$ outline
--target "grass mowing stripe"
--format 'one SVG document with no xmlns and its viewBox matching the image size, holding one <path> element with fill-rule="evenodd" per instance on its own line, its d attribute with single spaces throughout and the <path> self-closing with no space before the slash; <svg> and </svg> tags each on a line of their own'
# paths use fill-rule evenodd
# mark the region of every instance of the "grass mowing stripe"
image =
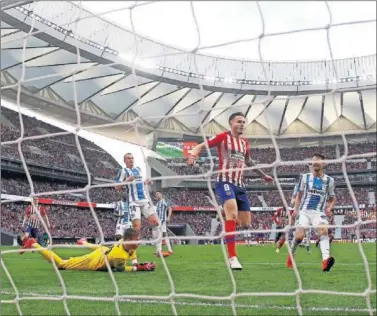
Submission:
<svg viewBox="0 0 377 316">
<path fill-rule="evenodd" d="M 346 312 L 366 312 L 370 310 L 366 309 L 359 308 L 331 307 L 303 307 L 304 310 L 311 311 L 323 311 Z M 236 307 L 241 308 L 266 309 L 289 310 L 297 310 L 297 306 L 290 306 L 268 305 L 246 304 L 239 304 L 235 303 Z M 197 306 L 226 307 L 230 307 L 232 304 L 221 303 L 199 302 L 195 303 L 185 302 L 175 302 L 176 305 L 189 306 Z M 134 303 L 153 304 L 166 304 L 170 305 L 172 303 L 170 301 L 158 300 L 132 299 L 126 299 L 120 298 L 119 301 L 124 302 Z M 31 296 L 61 299 L 63 299 L 63 296 L 45 294 L 31 293 L 24 293 L 20 292 L 19 294 L 25 296 Z M 9 292 L 0 290 L 0 294 L 11 295 L 15 295 L 15 292 Z M 376 308 L 372 310 L 376 313 Z M 1 304 L 5 301 L 1 300 Z M 99 299 L 97 297 L 93 299 Z M 111 298 L 105 298 L 110 300 Z M 67 298 L 69 299 L 69 294 Z M 6 301 L 9 302 L 9 300 Z"/>
</svg>

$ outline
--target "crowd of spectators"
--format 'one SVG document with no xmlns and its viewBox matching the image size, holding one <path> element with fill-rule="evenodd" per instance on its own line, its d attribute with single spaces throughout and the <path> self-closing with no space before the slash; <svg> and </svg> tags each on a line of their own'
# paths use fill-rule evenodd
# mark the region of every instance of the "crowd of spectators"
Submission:
<svg viewBox="0 0 377 316">
<path fill-rule="evenodd" d="M 23 141 L 21 147 L 25 160 L 29 163 L 40 165 L 53 168 L 60 168 L 84 172 L 86 172 L 76 144 L 76 140 L 73 134 L 61 135 L 47 137 L 39 139 L 28 139 Z M 114 178 L 119 169 L 119 165 L 113 157 L 90 141 L 79 137 L 79 141 L 82 149 L 85 160 L 91 173 L 98 177 L 109 178 Z M 12 125 L 1 123 L 1 142 L 17 140 L 21 135 L 18 113 L 2 107 L 1 115 L 7 119 Z M 24 130 L 24 137 L 66 132 L 58 128 L 33 118 L 27 116 L 23 116 Z M 20 160 L 17 144 L 2 145 L 1 156 Z"/>
<path fill-rule="evenodd" d="M 50 231 L 53 237 L 76 237 L 74 238 L 86 237 L 91 238 L 100 236 L 99 231 L 90 209 L 69 206 L 51 205 L 46 208 L 52 227 Z M 188 224 L 197 236 L 208 236 L 211 232 L 211 221 L 214 216 L 214 212 L 173 212 L 170 224 Z M 28 204 L 24 203 L 7 203 L 1 205 L 1 226 L 5 231 L 18 234 L 23 230 L 22 223 L 25 210 Z M 113 238 L 116 224 L 112 209 L 95 209 L 95 213 L 99 221 L 105 238 Z M 272 216 L 274 212 L 268 211 L 262 211 L 258 212 L 252 212 L 252 230 L 270 230 L 273 226 Z M 376 238 L 376 223 L 362 224 L 359 231 L 368 238 Z M 356 210 L 346 210 L 343 225 L 347 225 L 355 223 L 358 219 Z M 361 209 L 363 221 L 376 219 L 376 212 L 375 208 Z M 151 229 L 146 220 L 142 219 L 142 236 L 147 239 L 151 239 Z M 342 228 L 342 237 L 346 239 L 355 233 L 355 228 Z M 222 229 L 221 223 L 219 223 L 215 232 L 215 236 L 219 235 Z M 263 234 L 256 234 L 261 235 L 268 241 L 270 232 Z M 246 236 L 240 236 L 239 239 L 244 239 Z"/>
<path fill-rule="evenodd" d="M 74 134 L 53 136 L 39 139 L 27 140 L 22 141 L 22 153 L 29 164 L 38 164 L 45 167 L 58 168 L 86 172 L 76 144 L 76 140 Z M 114 178 L 119 167 L 118 163 L 107 153 L 91 142 L 79 137 L 85 160 L 91 173 L 98 177 Z M 281 161 L 297 161 L 306 160 L 317 152 L 324 152 L 327 159 L 335 159 L 344 153 L 344 145 L 329 145 L 320 147 L 316 146 L 291 148 L 280 148 Z M 201 157 L 195 166 L 188 167 L 183 158 L 168 159 L 165 163 L 173 170 L 181 175 L 199 175 L 210 171 L 210 159 Z M 19 114 L 3 107 L 2 116 L 8 120 L 11 124 L 1 123 L 1 141 L 11 141 L 17 139 L 21 136 Z M 63 130 L 33 118 L 23 115 L 24 137 L 64 132 Z M 253 148 L 252 153 L 253 159 L 260 164 L 270 164 L 275 160 L 276 152 L 274 148 Z M 348 143 L 348 155 L 358 155 L 372 152 L 376 153 L 376 143 Z M 278 174 L 307 172 L 309 166 L 292 164 L 277 167 Z M 17 144 L 2 145 L 1 156 L 20 160 Z M 365 159 L 347 161 L 347 170 L 362 170 L 368 167 Z M 326 165 L 326 172 L 337 172 L 342 170 L 342 165 L 338 163 Z M 255 175 L 254 171 L 246 171 L 245 176 Z M 215 168 L 217 168 L 217 157 L 214 157 Z M 216 173 L 211 176 L 216 178 Z M 371 166 L 375 166 L 374 160 Z M 266 168 L 266 172 L 272 172 Z"/>
<path fill-rule="evenodd" d="M 366 182 L 375 183 L 376 181 L 376 175 L 375 173 L 365 174 L 357 173 L 359 174 L 348 174 L 348 179 L 352 182 Z M 244 182 L 248 185 L 268 185 L 270 184 L 266 182 L 262 179 L 258 178 L 246 178 Z M 280 184 L 295 184 L 297 181 L 297 177 L 278 177 Z M 332 176 L 337 184 L 346 182 L 345 181 L 345 177 L 342 175 L 332 175 Z"/>
<path fill-rule="evenodd" d="M 370 208 L 364 208 L 360 209 L 361 221 L 373 221 L 366 224 L 362 224 L 359 228 L 360 232 L 360 237 L 371 238 L 376 238 L 376 210 L 375 206 Z M 344 219 L 342 225 L 351 225 L 358 221 L 358 212 L 355 210 L 350 210 L 345 213 Z M 342 239 L 356 239 L 356 233 L 357 227 L 348 227 L 346 228 L 342 228 Z"/>
<path fill-rule="evenodd" d="M 66 237 L 73 237 L 77 238 L 84 237 L 100 237 L 99 231 L 90 209 L 77 207 L 56 205 L 47 205 L 45 207 L 52 227 L 50 231 L 52 236 L 61 238 Z M 20 234 L 23 230 L 22 223 L 26 207 L 29 205 L 25 203 L 6 203 L 1 205 L 1 228 L 9 233 Z M 205 235 L 209 232 L 211 223 L 211 215 L 207 212 L 175 212 L 171 220 L 171 224 L 188 224 L 197 236 Z M 101 226 L 105 238 L 112 238 L 115 232 L 116 220 L 111 209 L 95 209 L 95 212 Z M 147 221 L 143 218 L 142 223 L 142 237 L 148 239 L 152 238 L 151 229 Z M 44 230 L 41 224 L 40 229 Z"/>
<path fill-rule="evenodd" d="M 294 174 L 308 172 L 309 169 L 307 164 L 295 164 L 294 161 L 304 161 L 310 159 L 314 153 L 324 153 L 327 159 L 334 159 L 338 158 L 344 154 L 344 145 L 329 145 L 321 147 L 317 146 L 306 147 L 284 148 L 280 149 L 281 160 L 287 162 L 294 162 L 290 165 L 284 165 L 277 167 L 277 174 Z M 203 157 L 199 157 L 195 166 L 187 166 L 185 158 L 167 158 L 164 163 L 171 169 L 180 175 L 201 175 L 211 170 L 210 159 Z M 252 151 L 252 159 L 260 164 L 270 164 L 274 162 L 276 158 L 276 153 L 274 148 L 254 148 Z M 348 156 L 353 155 L 358 155 L 368 153 L 376 153 L 376 142 L 366 142 L 362 143 L 348 144 Z M 364 158 L 353 157 L 345 163 L 347 170 L 362 170 L 367 168 L 367 160 Z M 341 163 L 329 163 L 325 168 L 326 172 L 340 172 L 343 168 Z M 217 153 L 212 151 L 214 167 L 213 171 L 217 171 L 218 163 Z M 245 171 L 245 176 L 256 176 L 254 171 Z M 265 172 L 271 172 L 271 168 L 266 168 Z M 211 177 L 217 177 L 216 172 Z M 372 161 L 372 168 L 376 163 Z M 339 155 L 337 154 L 337 146 Z"/>
<path fill-rule="evenodd" d="M 3 176 L 2 180 L 1 193 L 4 194 L 24 196 L 30 196 L 30 186 L 28 181 L 24 178 L 4 178 Z M 112 203 L 121 199 L 119 193 L 113 188 L 103 187 L 105 188 L 93 188 L 89 190 L 91 202 L 98 203 Z M 49 182 L 37 180 L 33 180 L 34 192 L 38 193 L 56 191 L 63 191 L 79 189 L 83 189 L 85 186 L 72 185 L 67 183 Z M 40 196 L 46 198 L 48 197 L 57 200 L 82 201 L 87 201 L 86 192 L 73 192 L 71 193 L 53 194 Z"/>
<path fill-rule="evenodd" d="M 203 207 L 209 207 L 213 206 L 208 189 L 201 189 L 169 188 L 163 192 L 171 205 L 178 206 Z M 283 205 L 281 194 L 278 190 L 259 191 L 251 190 L 247 192 L 252 206 L 257 207 L 273 206 L 274 207 Z M 10 178 L 2 177 L 1 193 L 5 194 L 26 196 L 30 196 L 30 186 L 26 178 Z M 113 187 L 104 187 L 100 188 L 93 188 L 89 190 L 90 200 L 95 203 L 112 203 L 123 198 L 122 193 L 117 192 Z M 38 180 L 33 180 L 34 192 L 37 193 L 57 191 L 65 191 L 83 189 L 85 185 L 80 186 L 67 183 L 49 182 Z M 56 200 L 87 201 L 86 192 L 67 192 L 67 193 L 43 195 L 43 197 L 49 197 Z M 353 205 L 353 201 L 348 189 L 342 188 L 336 188 L 336 194 L 337 204 L 342 206 Z M 358 204 L 369 204 L 369 200 L 368 196 L 369 188 L 354 187 L 353 191 Z M 292 190 L 283 190 L 282 192 L 288 204 L 291 202 Z M 149 196 L 154 197 L 153 191 Z"/>
<path fill-rule="evenodd" d="M 196 165 L 192 166 L 187 166 L 186 160 L 182 158 L 175 158 L 173 162 L 172 159 L 168 159 L 163 163 L 176 173 L 183 176 L 186 175 L 198 175 L 198 178 L 205 178 L 205 174 L 211 171 L 210 163 L 204 163 L 198 160 Z M 309 166 L 306 164 L 294 164 L 290 165 L 283 165 L 277 167 L 277 175 L 286 174 L 296 174 L 309 172 Z M 346 164 L 346 171 L 363 170 L 367 169 L 367 161 L 348 161 Z M 344 169 L 341 163 L 334 163 L 332 164 L 328 164 L 325 168 L 325 172 L 329 173 L 336 172 L 340 172 Z M 211 178 L 217 178 L 218 161 L 214 159 L 214 166 L 212 170 Z M 252 170 L 245 170 L 244 172 L 245 178 L 258 175 Z M 272 168 L 264 168 L 263 170 L 267 173 L 272 174 Z M 258 162 L 262 164 L 267 164 L 267 162 Z"/>
<path fill-rule="evenodd" d="M 212 206 L 208 190 L 198 190 L 176 189 L 171 188 L 165 191 L 166 196 L 172 201 L 174 205 L 198 207 L 210 207 Z M 283 205 L 282 199 L 279 191 L 275 190 L 263 191 L 253 191 L 255 190 L 247 192 L 249 198 L 252 206 L 259 207 L 271 206 L 275 207 Z M 347 206 L 348 205 L 353 205 L 352 199 L 347 189 L 339 189 L 336 190 L 337 205 Z M 368 189 L 364 188 L 352 188 L 358 204 L 369 204 L 368 195 Z M 292 195 L 292 190 L 284 190 L 282 191 L 287 202 L 289 205 Z M 262 204 L 264 200 L 266 204 Z"/>
<path fill-rule="evenodd" d="M 77 147 L 75 136 L 70 134 L 23 141 L 21 148 L 27 164 L 36 170 L 43 167 L 60 168 L 78 172 L 86 172 Z M 53 236 L 64 237 L 99 237 L 99 230 L 89 209 L 69 206 L 53 205 L 47 207 L 52 226 L 51 232 Z M 92 142 L 79 138 L 84 157 L 91 173 L 97 177 L 114 178 L 119 166 L 115 159 Z M 208 190 L 171 189 L 164 191 L 167 198 L 173 206 L 212 207 Z M 280 153 L 282 161 L 293 161 L 306 160 L 319 151 L 325 153 L 327 159 L 334 159 L 344 154 L 344 145 L 331 145 L 322 147 L 281 148 Z M 196 235 L 203 236 L 210 234 L 211 222 L 214 214 L 210 212 L 174 212 L 171 224 L 189 224 Z M 1 229 L 18 234 L 22 231 L 22 220 L 27 203 L 7 203 L 1 205 Z M 181 175 L 198 175 L 207 172 L 210 167 L 210 159 L 201 157 L 195 166 L 187 167 L 185 159 L 173 158 L 163 163 Z M 19 138 L 21 128 L 18 113 L 2 107 L 2 116 L 11 123 L 7 124 L 4 120 L 1 124 L 1 141 L 13 141 Z M 255 207 L 283 205 L 282 198 L 278 190 L 262 191 L 247 191 L 251 204 Z M 23 116 L 24 137 L 65 132 L 60 129 L 33 118 Z M 1 193 L 26 196 L 30 196 L 30 186 L 26 178 L 16 177 L 9 178 L 4 176 L 2 180 Z M 35 193 L 81 189 L 84 187 L 60 181 L 50 182 L 32 179 Z M 115 230 L 115 220 L 111 209 L 95 209 L 105 238 L 112 238 Z M 111 203 L 118 200 L 122 197 L 112 188 L 96 188 L 89 191 L 92 203 Z M 272 221 L 272 212 L 253 212 L 252 229 L 271 229 Z M 276 157 L 275 148 L 255 148 L 252 152 L 254 160 L 262 164 L 272 163 Z M 376 151 L 376 142 L 348 144 L 348 155 L 358 155 Z M 71 192 L 44 196 L 59 200 L 86 201 L 86 193 Z M 294 165 L 278 166 L 278 174 L 290 173 L 295 174 L 308 171 L 308 165 Z M 348 189 L 336 189 L 337 205 L 352 205 L 353 201 Z M 20 160 L 17 144 L 2 146 L 1 153 L 2 157 Z M 346 170 L 363 170 L 367 168 L 367 159 L 347 160 Z M 369 204 L 367 188 L 353 188 L 358 204 Z M 360 181 L 367 178 L 375 182 L 376 174 L 364 176 L 357 174 L 350 174 L 350 181 Z M 349 224 L 357 221 L 357 214 L 353 211 L 347 211 L 343 224 Z M 376 223 L 363 226 L 363 232 L 369 236 L 376 236 Z M 144 238 L 151 238 L 151 229 L 144 219 L 142 225 L 142 234 Z M 341 171 L 343 166 L 338 163 L 326 165 L 326 172 Z M 362 220 L 376 219 L 376 213 L 363 210 Z M 289 204 L 292 190 L 283 190 L 283 195 Z M 248 183 L 263 184 L 256 179 L 246 178 Z M 353 229 L 345 229 L 341 232 L 346 236 L 353 233 Z M 344 181 L 344 176 L 337 176 L 337 181 Z M 376 160 L 371 159 L 373 169 L 376 165 Z M 220 232 L 222 225 L 218 225 L 216 233 Z M 215 170 L 218 162 L 214 156 Z M 245 176 L 254 175 L 249 170 Z M 271 169 L 265 171 L 272 174 Z"/>
<path fill-rule="evenodd" d="M 52 227 L 50 231 L 52 236 L 61 237 L 98 237 L 100 236 L 98 228 L 92 215 L 90 209 L 86 208 L 69 207 L 65 206 L 54 205 L 45 207 Z M 1 227 L 6 231 L 17 234 L 23 231 L 22 223 L 24 214 L 27 204 L 21 203 L 9 203 L 1 205 Z M 107 210 L 100 210 L 96 209 L 96 213 L 105 237 L 111 237 L 114 235 L 115 221 L 112 213 Z"/>
<path fill-rule="evenodd" d="M 174 212 L 171 220 L 171 224 L 188 224 L 193 230 L 196 235 L 201 236 L 207 235 L 210 231 L 211 223 L 211 218 L 214 216 L 207 212 Z"/>
</svg>

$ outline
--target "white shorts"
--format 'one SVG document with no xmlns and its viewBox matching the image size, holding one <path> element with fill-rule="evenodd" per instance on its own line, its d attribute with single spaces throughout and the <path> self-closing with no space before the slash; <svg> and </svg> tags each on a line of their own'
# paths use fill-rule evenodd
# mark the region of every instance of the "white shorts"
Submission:
<svg viewBox="0 0 377 316">
<path fill-rule="evenodd" d="M 328 225 L 328 222 L 327 217 L 324 213 L 320 212 L 310 211 L 300 211 L 297 219 L 295 225 L 298 226 L 311 226 L 315 227 L 319 225 Z M 310 228 L 305 228 L 308 229 Z"/>
<path fill-rule="evenodd" d="M 123 236 L 124 233 L 126 229 L 131 228 L 132 228 L 132 223 L 129 223 L 125 224 L 117 224 L 115 234 L 116 237 L 118 235 Z"/>
<path fill-rule="evenodd" d="M 162 233 L 166 233 L 167 231 L 166 222 L 162 222 L 164 223 L 161 223 L 161 231 Z"/>
<path fill-rule="evenodd" d="M 134 220 L 140 220 L 141 218 L 141 214 L 146 218 L 154 214 L 157 214 L 154 205 L 149 202 L 148 200 L 142 200 L 144 201 L 131 202 L 129 207 L 130 211 L 130 218 L 131 222 Z"/>
</svg>

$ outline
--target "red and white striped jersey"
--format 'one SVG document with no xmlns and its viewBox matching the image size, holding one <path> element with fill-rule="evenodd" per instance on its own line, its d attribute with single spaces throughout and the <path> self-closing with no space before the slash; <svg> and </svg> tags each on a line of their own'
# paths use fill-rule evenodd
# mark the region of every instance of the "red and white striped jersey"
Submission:
<svg viewBox="0 0 377 316">
<path fill-rule="evenodd" d="M 285 209 L 284 207 L 279 207 L 281 208 L 278 208 L 276 212 L 275 212 L 273 216 L 273 220 L 276 224 L 278 226 L 282 226 L 285 221 L 285 219 L 289 219 L 288 213 Z M 290 216 L 293 216 L 294 211 L 293 209 L 289 209 Z"/>
<path fill-rule="evenodd" d="M 33 205 L 29 205 L 26 209 L 26 214 L 25 212 L 26 218 L 26 226 L 30 226 L 33 228 L 38 228 L 40 222 L 37 213 L 37 211 L 39 211 L 41 216 L 46 216 L 46 212 L 44 207 L 42 206 L 33 207 Z"/>
<path fill-rule="evenodd" d="M 249 144 L 247 140 L 243 138 L 236 138 L 232 136 L 230 132 L 225 132 L 215 136 L 207 141 L 208 147 L 217 147 L 218 154 L 219 158 L 219 173 L 217 178 L 217 182 L 228 182 L 236 186 L 241 187 L 245 187 L 243 174 L 244 172 L 245 162 L 250 156 L 250 149 Z"/>
</svg>

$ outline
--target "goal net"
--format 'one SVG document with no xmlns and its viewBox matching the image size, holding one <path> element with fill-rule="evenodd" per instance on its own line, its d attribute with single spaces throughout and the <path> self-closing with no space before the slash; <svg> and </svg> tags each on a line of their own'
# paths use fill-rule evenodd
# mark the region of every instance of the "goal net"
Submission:
<svg viewBox="0 0 377 316">
<path fill-rule="evenodd" d="M 85 201 L 72 202 L 72 206 L 86 208 L 86 222 L 81 225 L 91 225 L 100 245 L 114 245 L 104 234 L 106 217 L 97 202 L 105 203 L 111 201 L 93 201 L 94 192 L 108 192 L 120 183 L 96 181 L 89 156 L 97 157 L 94 149 L 88 154 L 79 132 L 85 130 L 110 135 L 122 125 L 125 134 L 133 135 L 133 142 L 144 147 L 146 130 L 152 133 L 158 121 L 160 131 L 169 133 L 170 124 L 182 126 L 179 119 L 186 117 L 198 117 L 197 134 L 204 140 L 217 129 L 208 123 L 215 116 L 224 113 L 256 111 L 268 132 L 266 136 L 273 148 L 271 163 L 258 159 L 258 165 L 244 169 L 250 173 L 259 168 L 267 170 L 274 179 L 275 189 L 280 205 L 273 205 L 259 197 L 262 207 L 258 211 L 274 211 L 279 206 L 289 207 L 289 198 L 284 181 L 278 174 L 287 167 L 301 166 L 304 171 L 308 163 L 307 159 L 284 159 L 285 149 L 280 146 L 278 132 L 282 129 L 283 120 L 276 126 L 275 114 L 266 110 L 274 102 L 280 102 L 283 109 L 287 101 L 301 100 L 303 105 L 311 96 L 320 99 L 320 104 L 336 118 L 341 118 L 343 114 L 338 98 L 346 92 L 361 92 L 375 86 L 375 55 L 364 60 L 370 64 L 358 66 L 362 73 L 353 70 L 346 73 L 347 64 L 339 62 L 333 52 L 333 31 L 345 26 L 375 23 L 375 18 L 348 22 L 335 22 L 331 3 L 323 2 L 328 21 L 323 26 L 269 33 L 267 20 L 262 3 L 256 1 L 253 14 L 260 18 L 260 33 L 255 37 L 229 41 L 211 46 L 202 44 L 201 21 L 197 13 L 195 1 L 187 3 L 190 13 L 190 22 L 196 34 L 196 46 L 190 50 L 163 49 L 158 45 L 140 36 L 134 24 L 134 16 L 141 7 L 157 5 L 154 1 L 131 4 L 99 14 L 88 13 L 80 3 L 54 2 L 3 1 L 1 5 L 5 18 L 2 22 L 2 51 L 16 49 L 12 56 L 19 59 L 17 76 L 8 72 L 16 63 L 2 64 L 2 93 L 13 100 L 18 109 L 19 135 L 16 139 L 2 141 L 2 151 L 15 153 L 20 160 L 29 185 L 29 194 L 2 194 L 2 214 L 19 203 L 27 201 L 35 207 L 45 200 L 56 201 L 70 193 L 84 195 Z M 235 273 L 228 266 L 224 225 L 220 225 L 213 234 L 189 236 L 169 234 L 170 239 L 181 242 L 195 239 L 202 241 L 219 241 L 223 258 L 214 255 L 215 261 L 202 263 L 193 258 L 192 253 L 206 253 L 208 246 L 180 246 L 172 265 L 168 258 L 159 258 L 156 273 L 124 277 L 113 272 L 106 259 L 111 286 L 104 288 L 96 281 L 97 274 L 85 275 L 83 279 L 91 279 L 85 286 L 96 290 L 84 289 L 71 275 L 52 264 L 56 277 L 50 294 L 38 285 L 47 270 L 44 266 L 35 271 L 35 278 L 27 271 L 41 258 L 29 257 L 31 251 L 39 253 L 40 249 L 26 249 L 24 257 L 16 257 L 21 249 L 12 247 L 2 250 L 1 264 L 3 273 L 2 307 L 10 306 L 20 315 L 42 309 L 45 303 L 62 305 L 64 309 L 52 309 L 52 314 L 60 312 L 71 315 L 83 313 L 75 301 L 104 313 L 139 314 L 155 312 L 178 314 L 219 313 L 243 314 L 280 312 L 301 315 L 327 312 L 376 314 L 375 263 L 370 262 L 374 250 L 366 250 L 361 241 L 364 230 L 368 227 L 375 232 L 375 219 L 364 217 L 347 168 L 351 161 L 369 161 L 376 157 L 375 146 L 366 151 L 350 151 L 349 135 L 341 128 L 345 121 L 333 120 L 342 141 L 341 152 L 336 158 L 326 159 L 324 163 L 339 166 L 354 215 L 353 222 L 330 225 L 333 229 L 348 229 L 354 231 L 356 243 L 350 251 L 361 260 L 348 262 L 340 257 L 335 277 L 322 275 L 317 288 L 310 286 L 308 270 L 319 270 L 314 263 L 303 269 L 293 261 L 293 273 L 289 275 L 282 272 L 285 263 L 271 254 L 271 261 L 247 263 L 256 253 L 266 255 L 266 250 L 252 248 L 240 254 L 246 267 L 241 273 Z M 53 140 L 60 147 L 59 138 L 71 137 L 71 143 L 82 166 L 81 175 L 88 180 L 80 188 L 35 190 L 35 170 L 32 169 L 24 150 L 39 150 L 29 142 L 37 142 L 43 151 L 46 140 Z M 323 64 L 326 70 L 311 70 L 314 77 L 283 73 L 290 67 L 281 63 L 281 70 L 271 68 L 271 63 L 265 58 L 263 44 L 269 38 L 298 33 L 324 32 L 330 59 Z M 216 47 L 224 47 L 246 42 L 257 42 L 259 60 L 245 74 L 244 78 L 233 77 L 232 60 L 225 67 L 229 77 L 223 76 L 224 71 L 213 66 L 201 67 L 196 60 L 206 57 L 201 53 Z M 77 120 L 73 131 L 46 133 L 31 133 L 21 109 L 25 107 L 32 108 L 35 103 L 61 107 L 63 115 Z M 198 172 L 179 174 L 163 174 L 153 177 L 153 181 L 200 181 L 208 186 L 204 197 L 223 223 L 224 219 L 213 188 L 213 180 L 217 173 L 217 158 L 206 144 L 207 165 Z M 108 124 L 97 118 L 104 113 L 94 103 L 96 94 L 106 95 L 112 92 L 126 90 L 134 86 L 133 111 L 117 112 L 116 101 L 110 97 L 106 101 L 120 120 L 106 114 Z M 153 93 L 158 87 L 157 78 L 165 76 L 172 87 L 166 94 L 175 93 L 176 111 L 148 108 L 144 105 L 164 94 Z M 123 14 L 131 19 L 131 30 L 127 31 L 127 43 L 123 46 L 121 33 L 109 33 L 111 24 L 100 18 L 111 13 Z M 52 250 L 58 248 L 63 255 L 77 254 L 82 245 L 56 243 L 45 219 L 38 212 L 38 218 L 48 236 L 47 249 Z M 288 241 L 295 226 L 287 226 L 280 231 L 268 225 L 237 231 L 238 236 L 284 232 Z M 47 56 L 45 64 L 55 68 L 55 73 L 38 75 L 38 59 L 41 55 L 41 40 L 52 44 L 43 48 L 43 55 Z M 347 278 L 348 268 L 351 278 L 356 269 L 364 271 L 362 285 L 353 287 L 338 278 Z M 53 61 L 54 50 L 66 50 L 75 55 L 75 62 Z M 229 84 L 228 93 L 240 96 L 229 103 L 223 103 L 220 98 L 222 84 Z M 192 89 L 196 89 L 197 100 L 191 104 L 179 103 Z M 93 91 L 84 90 L 80 84 L 88 77 L 93 78 Z M 119 50 L 112 48 L 108 39 L 119 36 Z M 372 128 L 370 115 L 367 119 L 362 106 L 365 129 Z M 152 283 L 161 283 L 161 291 L 147 291 Z M 107 33 L 105 40 L 99 43 L 94 40 L 97 33 Z M 28 291 L 20 290 L 24 283 L 37 282 Z M 120 72 L 129 74 L 130 81 L 122 84 Z M 71 102 L 60 97 L 58 92 L 71 93 Z M 142 160 L 135 164 L 151 163 L 144 151 Z M 117 77 L 108 84 L 102 77 L 111 75 Z M 64 212 L 65 208 L 57 202 L 56 212 Z M 103 311 L 104 304 L 112 304 L 113 309 Z M 68 217 L 79 210 L 71 209 L 66 212 Z M 149 244 L 151 240 L 143 238 L 139 244 Z M 190 129 L 182 129 L 179 134 L 190 134 Z M 24 87 L 34 86 L 36 92 L 32 93 Z M 169 67 L 176 58 L 177 70 Z M 47 89 L 60 81 L 58 89 Z M 252 270 L 245 278 L 241 276 L 247 269 Z M 172 74 L 180 76 L 180 80 L 170 79 Z M 337 288 L 328 284 L 333 282 L 342 284 Z M 172 310 L 158 309 L 166 305 Z M 266 286 L 263 276 L 269 278 Z M 257 132 L 259 122 L 252 131 Z M 94 119 L 87 118 L 89 111 Z M 259 277 L 258 269 L 264 269 Z M 85 71 L 92 73 L 86 78 Z M 41 80 L 48 85 L 40 85 Z"/>
</svg>

